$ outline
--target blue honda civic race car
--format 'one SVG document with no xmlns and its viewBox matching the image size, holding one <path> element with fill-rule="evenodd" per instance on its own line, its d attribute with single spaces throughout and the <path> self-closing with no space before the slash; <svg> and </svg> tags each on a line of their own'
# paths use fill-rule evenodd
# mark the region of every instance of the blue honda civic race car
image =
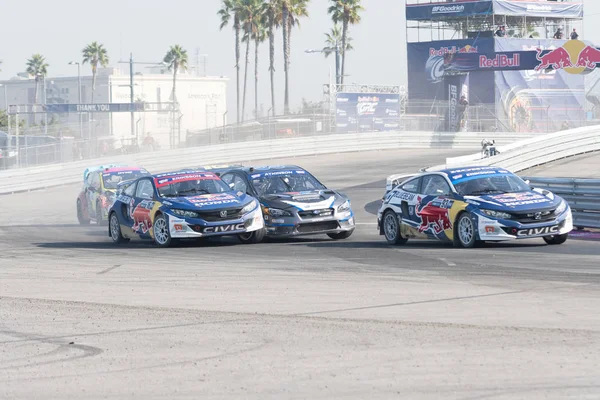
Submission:
<svg viewBox="0 0 600 400">
<path fill-rule="evenodd" d="M 547 190 L 532 188 L 518 176 L 502 168 L 485 166 L 450 169 L 422 173 L 402 181 L 386 194 L 378 213 L 378 228 L 389 244 L 404 244 L 409 238 L 424 239 L 434 239 L 452 242 L 458 247 L 471 248 L 481 241 L 504 241 L 517 239 L 542 238 L 548 244 L 555 245 L 564 243 L 573 227 L 572 213 L 567 201 Z"/>
<path fill-rule="evenodd" d="M 265 232 L 262 212 L 258 201 L 244 192 L 234 191 L 215 174 L 204 170 L 190 170 L 163 173 L 139 178 L 122 189 L 109 212 L 109 225 L 108 234 L 115 243 L 122 243 L 134 238 L 153 240 L 159 247 L 169 247 L 176 239 L 200 238 L 229 235 L 236 235 L 242 243 L 258 243 L 263 239 Z"/>
</svg>

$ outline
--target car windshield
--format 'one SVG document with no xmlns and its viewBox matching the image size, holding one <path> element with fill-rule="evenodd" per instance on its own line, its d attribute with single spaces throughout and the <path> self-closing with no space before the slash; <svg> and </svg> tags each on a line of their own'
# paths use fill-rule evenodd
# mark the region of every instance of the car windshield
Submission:
<svg viewBox="0 0 600 400">
<path fill-rule="evenodd" d="M 283 171 L 281 172 L 273 172 L 254 174 L 250 176 L 252 184 L 260 196 L 282 193 L 299 192 L 327 189 L 320 182 L 306 171 Z"/>
<path fill-rule="evenodd" d="M 122 170 L 124 171 L 107 172 L 103 173 L 102 176 L 105 189 L 110 189 L 115 190 L 120 182 L 136 179 L 144 175 L 147 175 L 147 172 L 139 170 Z"/>
<path fill-rule="evenodd" d="M 465 195 L 499 194 L 506 193 L 510 193 L 525 192 L 530 190 L 530 188 L 523 180 L 516 176 L 507 174 L 505 175 L 500 175 L 477 177 L 463 181 L 457 184 L 455 182 L 455 187 L 460 195 Z"/>
<path fill-rule="evenodd" d="M 211 173 L 192 173 L 190 174 L 184 174 L 164 175 L 155 178 L 155 183 L 160 196 L 165 197 L 185 197 L 209 194 L 214 194 L 228 192 L 233 190 L 227 185 L 217 176 Z"/>
</svg>

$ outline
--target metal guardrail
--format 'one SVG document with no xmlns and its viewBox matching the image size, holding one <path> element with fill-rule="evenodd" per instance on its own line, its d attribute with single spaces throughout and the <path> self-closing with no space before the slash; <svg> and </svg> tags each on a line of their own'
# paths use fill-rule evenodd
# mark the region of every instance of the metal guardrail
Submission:
<svg viewBox="0 0 600 400">
<path fill-rule="evenodd" d="M 600 179 L 559 178 L 522 177 L 530 181 L 531 186 L 542 189 L 546 189 L 563 198 L 567 201 L 572 210 L 574 222 L 574 226 L 578 228 L 595 228 L 600 229 Z"/>
</svg>

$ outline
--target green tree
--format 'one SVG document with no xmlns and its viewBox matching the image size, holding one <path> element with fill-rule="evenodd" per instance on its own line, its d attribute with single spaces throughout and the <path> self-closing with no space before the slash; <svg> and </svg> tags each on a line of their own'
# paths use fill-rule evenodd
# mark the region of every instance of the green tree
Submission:
<svg viewBox="0 0 600 400">
<path fill-rule="evenodd" d="M 268 31 L 269 45 L 269 63 L 270 79 L 271 101 L 271 105 L 272 115 L 276 115 L 275 88 L 274 76 L 275 70 L 275 31 L 281 24 L 281 0 L 266 0 L 264 13 L 263 17 L 264 17 L 263 25 L 266 25 Z"/>
<path fill-rule="evenodd" d="M 308 16 L 307 6 L 310 0 L 281 0 L 282 15 L 281 22 L 283 34 L 284 67 L 285 82 L 284 99 L 284 113 L 289 114 L 289 69 L 290 65 L 291 29 L 294 26 L 299 26 L 299 18 L 302 17 Z"/>
<path fill-rule="evenodd" d="M 188 58 L 187 51 L 178 45 L 173 45 L 175 46 L 171 46 L 169 50 L 164 57 L 163 62 L 167 65 L 169 70 L 173 72 L 173 84 L 172 95 L 174 103 L 178 103 L 176 96 L 176 80 L 178 71 L 186 71 L 188 68 Z"/>
<path fill-rule="evenodd" d="M 242 25 L 244 33 L 243 41 L 246 42 L 244 82 L 242 101 L 242 115 L 241 120 L 244 121 L 246 104 L 247 82 L 248 69 L 249 65 L 250 47 L 250 43 L 259 30 L 264 11 L 264 4 L 263 0 L 241 0 L 239 12 L 241 25 Z"/>
<path fill-rule="evenodd" d="M 239 66 L 240 58 L 240 40 L 241 26 L 239 13 L 241 0 L 222 0 L 222 8 L 216 13 L 220 16 L 221 20 L 220 28 L 221 30 L 230 23 L 233 18 L 233 28 L 235 32 L 235 52 L 236 84 L 237 122 L 240 123 L 240 64 Z"/>
<path fill-rule="evenodd" d="M 29 75 L 35 79 L 34 105 L 36 104 L 38 99 L 38 93 L 39 83 L 41 79 L 45 79 L 47 73 L 47 69 L 49 66 L 46 62 L 45 57 L 38 53 L 39 54 L 33 54 L 31 58 L 27 60 L 26 67 L 26 71 Z"/>
<path fill-rule="evenodd" d="M 360 12 L 364 9 L 361 4 L 361 0 L 330 0 L 333 4 L 329 7 L 328 12 L 332 17 L 334 23 L 342 22 L 342 38 L 341 55 L 342 59 L 341 68 L 341 76 L 340 78 L 342 85 L 344 81 L 346 57 L 346 52 L 345 52 L 348 33 L 348 24 L 355 24 L 359 23 L 361 19 Z"/>
<path fill-rule="evenodd" d="M 91 99 L 90 103 L 94 103 L 94 96 L 97 72 L 98 65 L 100 65 L 105 68 L 106 68 L 109 62 L 109 57 L 106 50 L 102 44 L 99 44 L 95 41 L 88 45 L 82 50 L 83 64 L 89 63 L 91 67 L 92 71 L 92 82 Z"/>
</svg>

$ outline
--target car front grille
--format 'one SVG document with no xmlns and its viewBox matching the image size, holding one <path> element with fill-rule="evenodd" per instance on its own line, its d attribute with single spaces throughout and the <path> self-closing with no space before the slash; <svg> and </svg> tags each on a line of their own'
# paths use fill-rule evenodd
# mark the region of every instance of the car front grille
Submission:
<svg viewBox="0 0 600 400">
<path fill-rule="evenodd" d="M 338 229 L 339 225 L 338 225 L 337 221 L 326 221 L 324 222 L 310 223 L 300 224 L 297 229 L 299 233 L 311 233 L 325 231 Z"/>
<path fill-rule="evenodd" d="M 332 216 L 334 213 L 333 209 L 330 208 L 328 209 L 313 210 L 307 211 L 299 211 L 298 214 L 300 218 L 305 219 L 319 218 L 328 217 Z"/>
<path fill-rule="evenodd" d="M 512 213 L 512 218 L 510 219 L 523 224 L 530 224 L 541 223 L 551 221 L 556 218 L 555 210 L 545 210 L 543 211 L 532 212 L 526 213 Z"/>
<path fill-rule="evenodd" d="M 237 208 L 233 209 L 199 212 L 199 218 L 209 222 L 214 222 L 230 220 L 235 220 L 241 218 L 242 214 L 242 208 Z M 227 216 L 221 216 L 221 211 L 227 211 Z"/>
</svg>

